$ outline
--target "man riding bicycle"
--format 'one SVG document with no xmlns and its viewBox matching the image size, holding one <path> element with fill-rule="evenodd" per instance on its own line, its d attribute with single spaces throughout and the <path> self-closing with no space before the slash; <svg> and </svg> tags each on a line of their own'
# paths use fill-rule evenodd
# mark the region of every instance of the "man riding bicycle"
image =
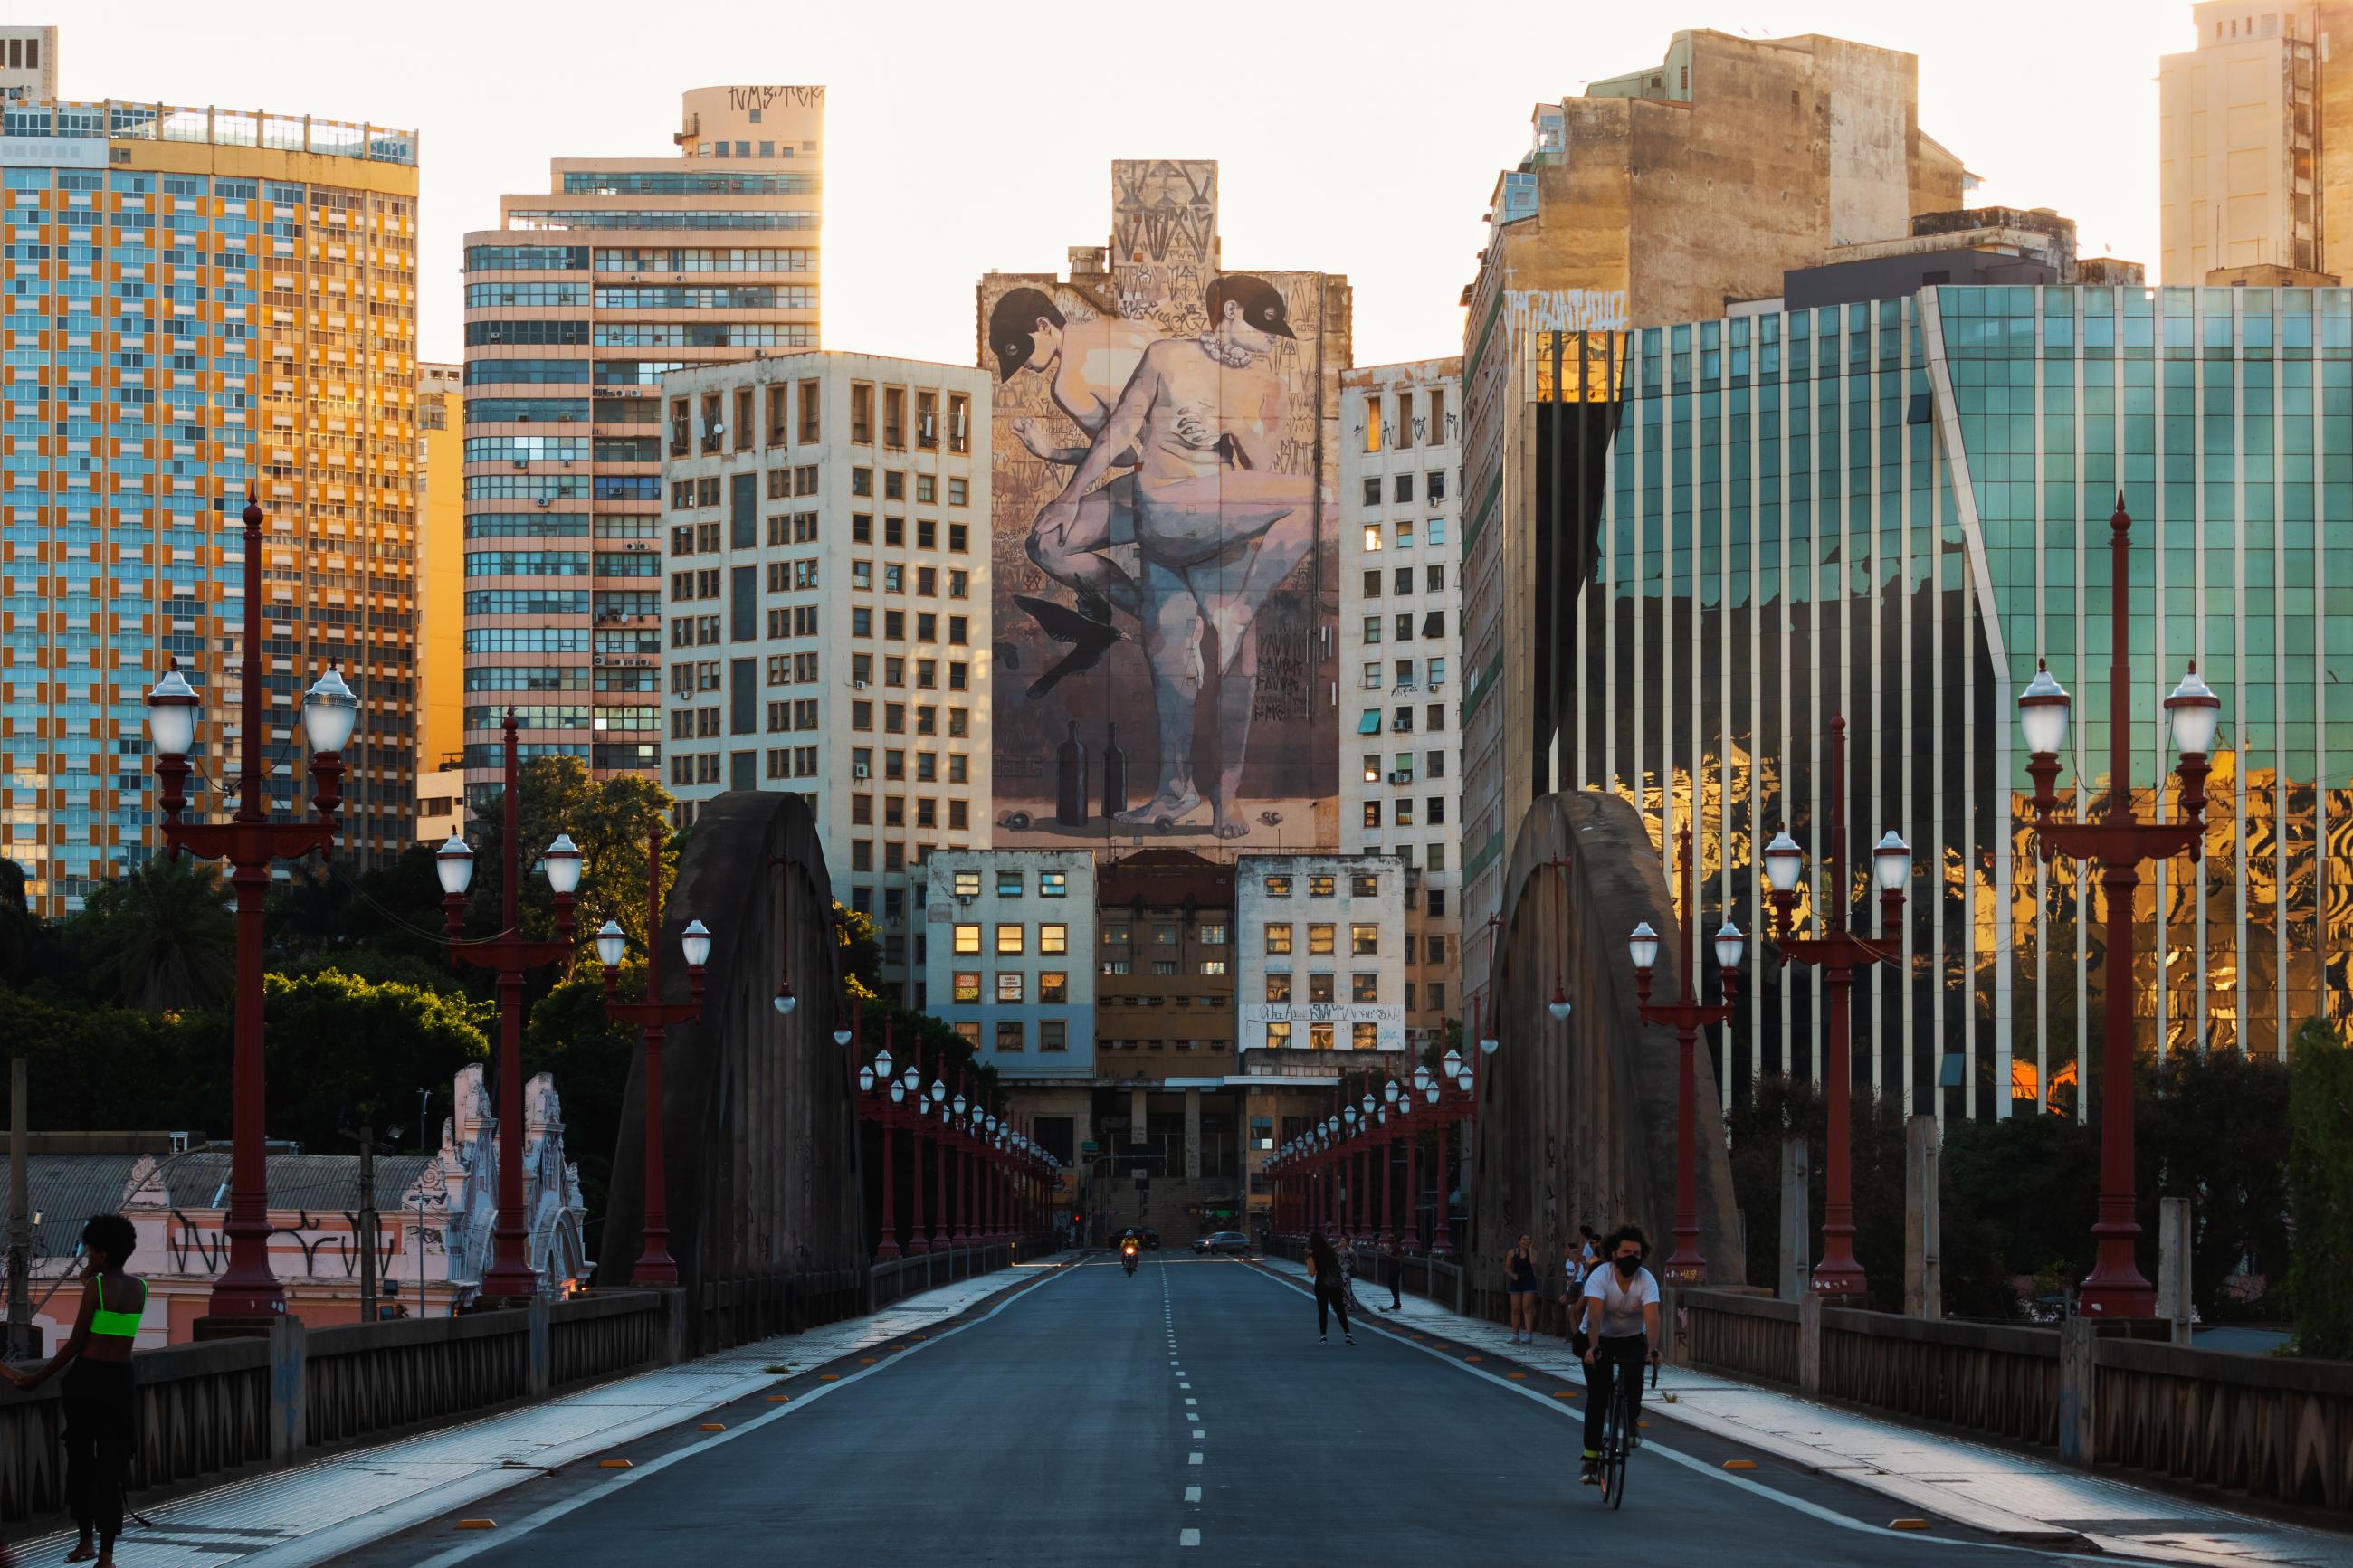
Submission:
<svg viewBox="0 0 2353 1568">
<path fill-rule="evenodd" d="M 1588 1277 L 1579 1307 L 1579 1328 L 1588 1340 L 1583 1357 L 1588 1385 L 1581 1478 L 1585 1485 L 1600 1484 L 1600 1443 L 1617 1378 L 1630 1379 L 1632 1410 L 1639 1418 L 1641 1373 L 1645 1362 L 1656 1362 L 1660 1290 L 1655 1278 L 1642 1265 L 1648 1250 L 1647 1238 L 1638 1227 L 1627 1224 L 1604 1239 L 1601 1249 L 1608 1266 L 1595 1268 Z"/>
</svg>

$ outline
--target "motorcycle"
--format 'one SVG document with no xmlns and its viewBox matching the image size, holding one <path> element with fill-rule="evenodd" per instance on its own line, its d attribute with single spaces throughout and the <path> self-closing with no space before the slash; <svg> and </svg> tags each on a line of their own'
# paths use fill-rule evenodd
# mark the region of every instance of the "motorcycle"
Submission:
<svg viewBox="0 0 2353 1568">
<path fill-rule="evenodd" d="M 1138 1244 L 1133 1237 L 1123 1242 L 1121 1249 L 1124 1272 L 1129 1276 L 1133 1276 L 1136 1269 L 1138 1261 Z"/>
</svg>

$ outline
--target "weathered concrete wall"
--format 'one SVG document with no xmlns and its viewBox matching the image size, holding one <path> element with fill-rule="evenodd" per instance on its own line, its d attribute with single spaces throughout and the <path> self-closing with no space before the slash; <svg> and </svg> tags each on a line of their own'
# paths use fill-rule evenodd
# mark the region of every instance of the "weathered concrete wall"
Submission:
<svg viewBox="0 0 2353 1568">
<path fill-rule="evenodd" d="M 1501 1289 L 1503 1254 L 1523 1231 L 1531 1235 L 1543 1266 L 1556 1270 L 1566 1242 L 1584 1222 L 1605 1233 L 1621 1222 L 1640 1224 L 1652 1240 L 1654 1271 L 1671 1248 L 1676 1140 L 1675 1033 L 1640 1023 L 1625 936 L 1639 920 L 1666 934 L 1652 994 L 1668 999 L 1676 994 L 1675 917 L 1656 850 L 1635 808 L 1616 795 L 1588 792 L 1542 796 L 1525 816 L 1509 858 L 1497 962 L 1488 995 L 1500 1050 L 1485 1063 L 1476 1124 L 1476 1184 L 1467 1255 L 1476 1289 Z M 1711 1050 L 1704 1034 L 1694 1056 L 1698 1143 L 1697 1192 L 1701 1245 L 1715 1281 L 1746 1279 Z M 1567 1023 L 1554 1024 L 1546 1011 L 1558 969 L 1574 1006 Z M 1562 852 L 1571 856 L 1563 929 L 1558 874 L 1546 863 Z"/>
<path fill-rule="evenodd" d="M 828 921 L 830 881 L 811 813 L 797 795 L 733 791 L 705 804 L 686 840 L 663 922 L 664 999 L 686 1001 L 690 986 L 677 944 L 683 925 L 701 917 L 715 934 L 702 1023 L 671 1028 L 664 1053 L 664 1119 L 670 1247 L 691 1303 L 704 1284 L 863 1267 L 864 1255 L 852 1098 L 845 1051 L 832 1041 L 839 954 Z M 644 1063 L 640 1051 L 628 1088 L 608 1207 L 597 1256 L 599 1285 L 625 1285 L 641 1249 Z M 788 1018 L 773 1010 L 781 950 L 779 916 L 789 922 L 792 980 L 802 1003 Z"/>
</svg>

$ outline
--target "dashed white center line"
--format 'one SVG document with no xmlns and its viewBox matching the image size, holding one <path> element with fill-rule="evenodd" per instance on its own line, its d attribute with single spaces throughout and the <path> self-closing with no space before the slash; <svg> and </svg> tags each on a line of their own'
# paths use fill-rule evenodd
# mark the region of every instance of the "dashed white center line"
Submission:
<svg viewBox="0 0 2353 1568">
<path fill-rule="evenodd" d="M 1198 1451 L 1190 1453 L 1188 1459 L 1188 1465 L 1198 1466 L 1203 1464 L 1203 1455 Z"/>
<path fill-rule="evenodd" d="M 1197 1485 L 1186 1489 L 1185 1501 L 1193 1504 L 1198 1504 L 1202 1500 L 1202 1489 Z"/>
<path fill-rule="evenodd" d="M 1187 1405 L 1194 1405 L 1198 1404 L 1198 1399 L 1195 1397 L 1187 1397 L 1183 1402 Z"/>
<path fill-rule="evenodd" d="M 1197 1528 L 1185 1528 L 1180 1532 L 1180 1546 L 1188 1547 L 1198 1547 L 1200 1543 L 1201 1531 Z"/>
</svg>

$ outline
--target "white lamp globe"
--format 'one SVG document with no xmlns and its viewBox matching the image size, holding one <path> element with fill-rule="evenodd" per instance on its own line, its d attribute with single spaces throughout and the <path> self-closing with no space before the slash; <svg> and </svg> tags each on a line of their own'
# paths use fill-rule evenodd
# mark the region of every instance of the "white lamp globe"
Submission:
<svg viewBox="0 0 2353 1568">
<path fill-rule="evenodd" d="M 615 920 L 608 919 L 599 928 L 596 935 L 595 942 L 600 963 L 607 968 L 617 968 L 626 956 L 627 942 L 625 933 Z"/>
<path fill-rule="evenodd" d="M 470 885 L 474 867 L 474 854 L 462 838 L 454 831 L 436 853 L 436 874 L 445 895 L 463 895 Z"/>
<path fill-rule="evenodd" d="M 1903 889 L 1910 879 L 1912 854 L 1907 844 L 1894 830 L 1889 829 L 1873 848 L 1873 864 L 1876 882 L 1883 891 L 1894 891 Z"/>
<path fill-rule="evenodd" d="M 700 968 L 707 963 L 713 939 L 712 935 L 698 918 L 691 921 L 681 933 L 681 949 L 690 966 Z"/>
<path fill-rule="evenodd" d="M 2068 693 L 2050 673 L 2046 663 L 2038 660 L 2038 672 L 2019 700 L 2020 721 L 2029 751 L 2037 754 L 2056 754 L 2062 749 L 2067 731 L 2071 706 Z"/>
<path fill-rule="evenodd" d="M 1637 970 L 1649 970 L 1655 966 L 1660 942 L 1657 932 L 1645 921 L 1641 921 L 1630 931 L 1628 941 L 1628 950 L 1630 962 Z"/>
<path fill-rule="evenodd" d="M 185 756 L 191 750 L 200 700 L 174 662 L 146 696 L 147 719 L 150 740 L 159 756 Z"/>
<path fill-rule="evenodd" d="M 1804 860 L 1803 852 L 1783 825 L 1761 853 L 1768 884 L 1775 891 L 1787 892 L 1795 889 L 1800 876 Z"/>
<path fill-rule="evenodd" d="M 575 893 L 581 878 L 582 854 L 568 834 L 560 833 L 543 854 L 542 867 L 552 891 L 559 895 L 570 895 Z"/>
<path fill-rule="evenodd" d="M 301 718 L 309 745 L 315 752 L 339 754 L 346 745 L 354 729 L 358 711 L 358 701 L 335 666 L 332 666 L 306 693 Z"/>
<path fill-rule="evenodd" d="M 797 1005 L 797 999 L 793 993 L 789 982 L 781 982 L 772 1003 L 779 1016 L 788 1016 L 795 1011 Z"/>
<path fill-rule="evenodd" d="M 2176 749 L 2184 754 L 2204 756 L 2211 751 L 2219 727 L 2221 701 L 2200 675 L 2193 660 L 2186 676 L 2164 704 Z"/>
<path fill-rule="evenodd" d="M 1714 937 L 1714 949 L 1720 968 L 1727 971 L 1736 970 L 1740 966 L 1745 953 L 1746 937 L 1736 925 L 1727 918 Z"/>
</svg>

